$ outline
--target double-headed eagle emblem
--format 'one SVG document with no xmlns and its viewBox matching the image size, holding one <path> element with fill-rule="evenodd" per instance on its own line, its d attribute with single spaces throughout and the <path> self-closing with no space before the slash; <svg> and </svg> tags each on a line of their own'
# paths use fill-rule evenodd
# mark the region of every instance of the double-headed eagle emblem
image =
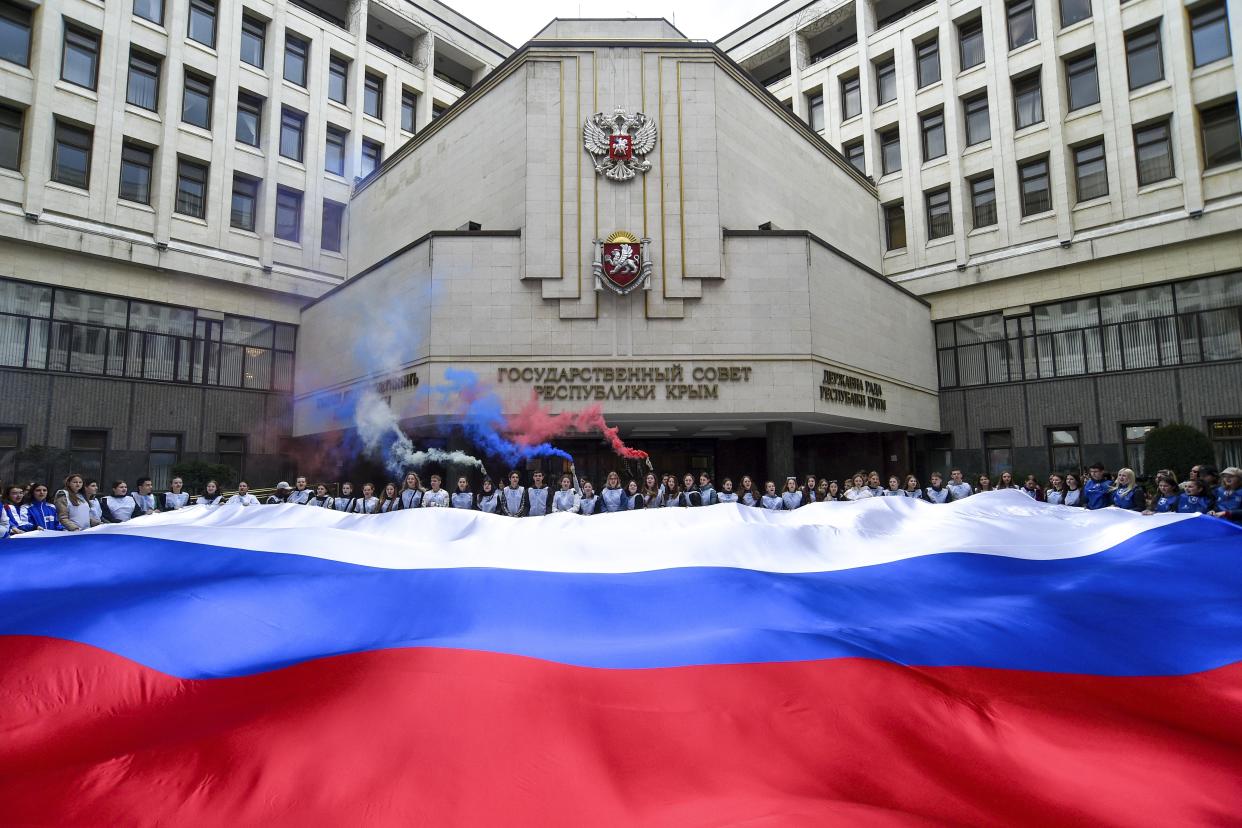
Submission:
<svg viewBox="0 0 1242 828">
<path fill-rule="evenodd" d="M 586 120 L 582 131 L 585 150 L 593 156 L 596 172 L 615 181 L 627 181 L 633 179 L 637 173 L 645 173 L 651 169 L 651 163 L 643 158 L 654 149 L 657 138 L 657 130 L 654 121 L 640 111 L 631 116 L 622 108 L 618 108 L 610 116 L 599 112 Z"/>
</svg>

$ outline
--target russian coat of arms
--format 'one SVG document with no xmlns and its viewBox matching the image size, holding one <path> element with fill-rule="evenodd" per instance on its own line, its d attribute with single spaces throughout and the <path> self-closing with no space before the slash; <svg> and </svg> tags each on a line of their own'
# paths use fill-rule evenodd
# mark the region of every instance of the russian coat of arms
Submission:
<svg viewBox="0 0 1242 828">
<path fill-rule="evenodd" d="M 619 294 L 624 295 L 644 285 L 650 276 L 653 266 L 649 256 L 650 239 L 640 240 L 630 233 L 618 230 L 602 241 L 596 240 L 596 259 L 593 266 L 597 290 L 605 285 Z"/>
<path fill-rule="evenodd" d="M 615 181 L 627 181 L 633 179 L 637 173 L 645 173 L 651 169 L 651 163 L 643 158 L 654 149 L 657 138 L 657 130 L 654 121 L 641 112 L 630 115 L 622 108 L 618 108 L 610 115 L 597 113 L 586 120 L 583 130 L 584 147 L 593 157 L 597 173 Z"/>
</svg>

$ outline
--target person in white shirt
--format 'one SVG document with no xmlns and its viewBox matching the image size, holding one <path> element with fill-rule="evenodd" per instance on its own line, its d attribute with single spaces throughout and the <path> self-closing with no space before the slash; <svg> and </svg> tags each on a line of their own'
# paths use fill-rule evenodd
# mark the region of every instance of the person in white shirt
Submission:
<svg viewBox="0 0 1242 828">
<path fill-rule="evenodd" d="M 849 501 L 856 501 L 873 497 L 874 495 L 870 488 L 866 485 L 866 479 L 861 472 L 854 475 L 852 479 L 852 485 L 844 492 L 844 498 Z"/>
<path fill-rule="evenodd" d="M 436 473 L 430 476 L 430 488 L 423 494 L 422 503 L 422 507 L 449 507 L 449 492 L 442 488 L 442 477 Z"/>
<path fill-rule="evenodd" d="M 352 482 L 347 481 L 340 484 L 340 492 L 339 496 L 333 498 L 332 508 L 338 511 L 349 512 L 354 511 L 353 506 L 356 499 L 353 493 Z"/>
<path fill-rule="evenodd" d="M 930 476 L 931 485 L 924 490 L 924 498 L 927 502 L 942 504 L 949 502 L 949 490 L 942 486 L 942 475 L 938 472 L 933 472 Z"/>
<path fill-rule="evenodd" d="M 239 504 L 243 506 L 255 506 L 259 505 L 258 499 L 253 495 L 249 493 L 248 483 L 245 480 L 238 483 L 238 490 L 236 495 L 229 499 L 229 504 Z"/>
<path fill-rule="evenodd" d="M 172 511 L 178 509 L 183 508 L 189 504 L 189 494 L 183 490 L 184 486 L 182 478 L 175 477 L 171 480 L 168 491 L 162 494 L 160 498 L 159 511 Z"/>
<path fill-rule="evenodd" d="M 351 510 L 355 513 L 364 514 L 373 514 L 378 510 L 379 504 L 379 498 L 375 496 L 375 486 L 371 483 L 364 483 L 362 487 L 362 496 L 355 500 Z"/>
<path fill-rule="evenodd" d="M 320 483 L 315 487 L 314 496 L 309 500 L 307 505 L 331 509 L 333 508 L 333 498 L 330 496 L 326 484 Z"/>
<path fill-rule="evenodd" d="M 303 476 L 298 476 L 295 480 L 295 485 L 293 490 L 289 495 L 287 502 L 300 505 L 304 505 L 309 502 L 313 494 L 311 490 L 308 486 L 307 479 Z"/>
<path fill-rule="evenodd" d="M 398 509 L 404 509 L 419 508 L 421 504 L 423 492 L 421 487 L 421 483 L 416 473 L 412 472 L 408 472 L 404 479 L 404 487 L 399 495 L 399 504 Z"/>
<path fill-rule="evenodd" d="M 98 524 L 92 516 L 89 502 L 84 493 L 83 478 L 74 472 L 64 479 L 64 488 L 56 495 L 55 504 L 61 525 L 68 531 L 81 531 Z"/>
<path fill-rule="evenodd" d="M 949 501 L 955 501 L 960 500 L 974 493 L 970 484 L 964 480 L 961 469 L 952 469 L 950 482 L 946 487 L 949 492 Z"/>
<path fill-rule="evenodd" d="M 113 483 L 111 494 L 101 499 L 101 516 L 104 523 L 121 523 L 129 520 L 134 517 L 138 505 L 134 498 L 129 496 L 127 484 L 122 479 Z"/>
<path fill-rule="evenodd" d="M 132 517 L 154 513 L 157 509 L 156 497 L 153 491 L 153 485 L 150 477 L 142 477 L 137 480 L 135 490 L 131 495 L 136 504 L 135 512 Z"/>
<path fill-rule="evenodd" d="M 276 492 L 268 497 L 265 501 L 266 505 L 277 505 L 289 502 L 289 498 L 292 490 L 287 482 L 282 481 L 277 484 Z"/>
<path fill-rule="evenodd" d="M 90 509 L 92 522 L 92 526 L 101 524 L 103 522 L 102 517 L 102 508 L 98 493 L 99 486 L 98 481 L 92 479 L 87 481 L 83 490 L 87 499 Z"/>
<path fill-rule="evenodd" d="M 219 484 L 216 480 L 209 480 L 205 485 L 202 493 L 196 498 L 196 505 L 217 506 L 225 502 L 221 488 Z"/>
</svg>

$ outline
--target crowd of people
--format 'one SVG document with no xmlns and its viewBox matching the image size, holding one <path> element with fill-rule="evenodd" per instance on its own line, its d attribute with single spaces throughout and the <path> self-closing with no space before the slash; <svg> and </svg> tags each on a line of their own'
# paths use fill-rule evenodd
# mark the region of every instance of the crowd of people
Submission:
<svg viewBox="0 0 1242 828">
<path fill-rule="evenodd" d="M 623 481 L 617 471 L 609 472 L 598 491 L 589 480 L 579 478 L 572 467 L 553 484 L 542 471 L 534 471 L 526 486 L 519 471 L 511 471 L 500 488 L 487 476 L 476 490 L 463 475 L 450 491 L 439 474 L 430 475 L 426 487 L 417 473 L 409 471 L 400 484 L 388 481 L 385 485 L 341 483 L 333 493 L 325 483 L 309 486 L 306 477 L 297 477 L 293 486 L 283 481 L 262 502 L 243 480 L 232 495 L 226 495 L 217 481 L 209 481 L 197 496 L 186 491 L 181 478 L 173 477 L 167 491 L 157 494 L 149 477 L 138 478 L 132 491 L 124 480 L 114 481 L 109 492 L 100 496 L 98 483 L 71 472 L 53 497 L 46 483 L 0 486 L 0 536 L 7 537 L 33 531 L 78 531 L 105 523 L 121 523 L 149 513 L 170 511 L 193 505 L 215 506 L 226 502 L 246 506 L 290 503 L 364 515 L 433 507 L 469 509 L 520 518 L 562 512 L 587 515 L 649 508 L 710 506 L 721 502 L 786 512 L 816 502 L 861 500 L 876 497 L 904 497 L 939 504 L 957 501 L 981 492 L 1014 489 L 1038 501 L 1070 508 L 1098 509 L 1112 507 L 1144 513 L 1203 513 L 1242 524 L 1242 469 L 1195 465 L 1186 481 L 1180 483 L 1170 469 L 1156 473 L 1156 491 L 1150 497 L 1131 469 L 1124 468 L 1111 475 L 1097 462 L 1084 475 L 1051 473 L 1043 486 L 1030 474 L 1020 486 L 1007 470 L 994 483 L 987 474 L 968 482 L 959 468 L 951 471 L 948 479 L 933 471 L 926 487 L 913 475 L 888 477 L 886 484 L 876 471 L 860 471 L 845 481 L 789 476 L 780 488 L 772 479 L 759 484 L 748 474 L 715 482 L 707 472 L 657 475 L 653 472 Z"/>
</svg>

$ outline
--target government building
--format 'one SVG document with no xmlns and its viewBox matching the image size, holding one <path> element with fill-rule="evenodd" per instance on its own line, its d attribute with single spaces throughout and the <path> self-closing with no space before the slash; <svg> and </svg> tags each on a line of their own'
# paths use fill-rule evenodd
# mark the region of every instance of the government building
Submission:
<svg viewBox="0 0 1242 828">
<path fill-rule="evenodd" d="M 947 470 L 1036 473 L 1100 462 L 1143 470 L 1143 436 L 1151 426 L 1184 421 L 1210 433 L 1222 464 L 1242 465 L 1242 139 L 1238 116 L 1242 20 L 1223 3 L 1075 0 L 780 3 L 714 43 L 688 39 L 665 20 L 555 20 L 518 49 L 439 2 L 165 0 L 0 2 L 0 479 L 28 472 L 165 480 L 178 460 L 209 460 L 263 485 L 300 471 L 330 480 L 379 470 L 358 456 L 353 402 L 378 393 L 418 445 L 478 450 L 460 430 L 461 400 L 443 390 L 463 375 L 476 377 L 515 410 L 532 398 L 560 412 L 598 404 L 630 445 L 650 452 L 658 470 L 767 475 Z M 557 440 L 593 478 L 622 465 L 596 434 Z"/>
</svg>

